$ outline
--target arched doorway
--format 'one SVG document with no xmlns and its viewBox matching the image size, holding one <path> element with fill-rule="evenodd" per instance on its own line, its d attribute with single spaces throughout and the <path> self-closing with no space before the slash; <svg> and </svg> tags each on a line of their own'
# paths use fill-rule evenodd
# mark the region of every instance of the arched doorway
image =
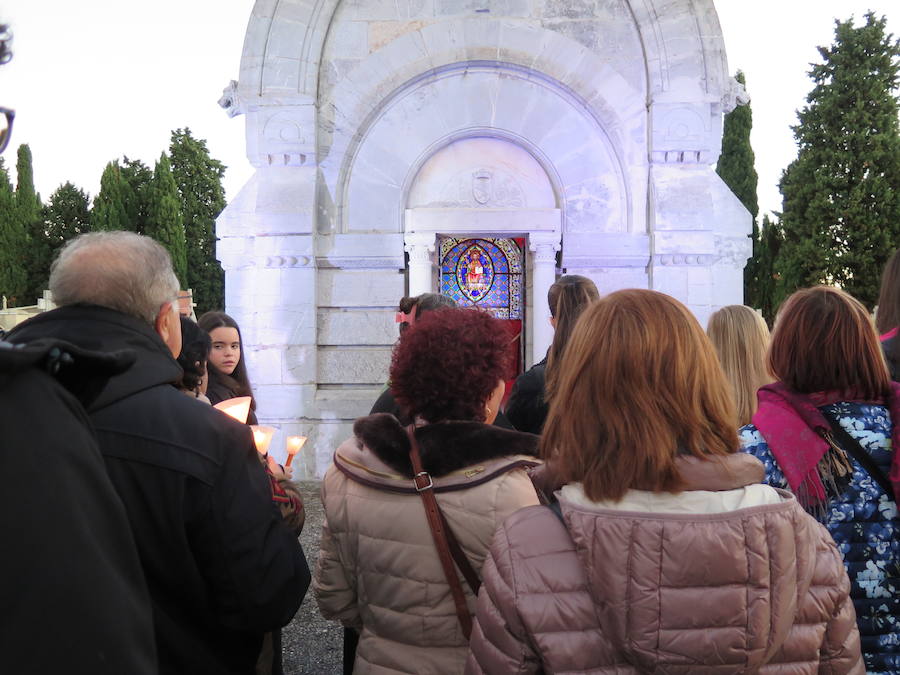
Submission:
<svg viewBox="0 0 900 675">
<path fill-rule="evenodd" d="M 494 137 L 468 137 L 445 145 L 422 164 L 410 184 L 405 215 L 404 245 L 408 254 L 408 290 L 411 295 L 427 292 L 443 292 L 461 304 L 484 307 L 505 321 L 518 322 L 515 333 L 519 335 L 519 364 L 529 365 L 541 359 L 553 338 L 545 296 L 556 275 L 556 257 L 561 241 L 561 214 L 553 184 L 546 169 L 524 148 L 508 140 Z M 482 262 L 480 274 L 471 272 L 478 264 L 466 265 L 468 259 Z"/>
</svg>

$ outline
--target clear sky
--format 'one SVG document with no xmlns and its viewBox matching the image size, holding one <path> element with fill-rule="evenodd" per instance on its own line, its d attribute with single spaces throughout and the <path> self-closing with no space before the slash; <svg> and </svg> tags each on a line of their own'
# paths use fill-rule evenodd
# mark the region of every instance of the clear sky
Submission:
<svg viewBox="0 0 900 675">
<path fill-rule="evenodd" d="M 17 109 L 13 140 L 4 157 L 12 163 L 17 145 L 28 142 L 34 155 L 36 187 L 45 198 L 66 179 L 95 195 L 105 162 L 124 155 L 152 164 L 167 147 L 170 130 L 185 126 L 208 142 L 212 155 L 229 166 L 224 182 L 229 199 L 233 197 L 253 172 L 244 155 L 244 118 L 229 119 L 216 103 L 228 81 L 237 78 L 244 33 L 253 3 L 249 0 L 82 0 L 7 0 L 0 5 L 0 21 L 12 24 L 15 37 L 13 62 L 0 68 L 0 105 Z M 716 0 L 716 4 L 725 37 L 730 69 L 745 71 L 754 115 L 753 143 L 760 177 L 759 195 L 761 211 L 780 210 L 781 200 L 776 186 L 781 172 L 797 154 L 790 128 L 812 85 L 807 75 L 809 63 L 819 58 L 815 46 L 831 44 L 835 18 L 859 17 L 869 9 L 888 16 L 890 30 L 900 34 L 900 2 L 892 0 Z"/>
</svg>

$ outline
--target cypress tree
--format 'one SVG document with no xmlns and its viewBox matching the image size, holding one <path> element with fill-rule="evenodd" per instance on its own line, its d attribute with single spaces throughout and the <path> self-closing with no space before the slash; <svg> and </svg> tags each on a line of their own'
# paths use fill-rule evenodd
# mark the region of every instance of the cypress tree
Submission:
<svg viewBox="0 0 900 675">
<path fill-rule="evenodd" d="M 121 175 L 128 188 L 125 192 L 125 207 L 130 228 L 141 235 L 145 232 L 147 220 L 147 211 L 150 198 L 150 191 L 153 178 L 153 171 L 140 160 L 132 160 L 124 156 L 120 168 Z"/>
<path fill-rule="evenodd" d="M 750 141 L 750 135 L 752 128 L 752 107 L 748 104 L 736 106 L 724 119 L 722 150 L 716 168 L 718 174 L 747 209 L 755 220 L 758 214 L 758 199 L 757 195 L 758 175 L 755 169 L 755 156 Z M 734 78 L 743 85 L 747 84 L 742 71 L 738 71 Z"/>
<path fill-rule="evenodd" d="M 130 197 L 129 192 L 130 188 L 122 175 L 120 167 L 116 160 L 107 164 L 101 177 L 100 192 L 95 196 L 91 216 L 91 225 L 93 231 L 134 230 L 133 222 L 129 222 L 127 204 Z"/>
<path fill-rule="evenodd" d="M 760 274 L 758 262 L 759 250 L 759 229 L 757 225 L 758 205 L 757 189 L 758 185 L 758 175 L 755 169 L 755 157 L 750 140 L 752 125 L 752 111 L 749 103 L 737 107 L 725 116 L 723 134 L 722 149 L 716 169 L 717 173 L 752 215 L 752 232 L 750 236 L 753 248 L 751 258 L 747 261 L 744 271 L 744 303 L 758 308 L 760 304 L 759 296 Z M 743 72 L 738 71 L 735 76 L 736 80 L 745 86 L 746 82 Z"/>
<path fill-rule="evenodd" d="M 78 188 L 70 182 L 66 182 L 55 190 L 51 195 L 47 205 L 43 208 L 43 221 L 49 247 L 51 261 L 67 241 L 83 233 L 90 231 L 90 220 L 89 197 L 83 190 Z"/>
<path fill-rule="evenodd" d="M 173 131 L 169 148 L 173 173 L 180 197 L 187 245 L 187 286 L 193 289 L 198 314 L 208 310 L 224 308 L 224 272 L 215 257 L 215 220 L 225 206 L 225 195 L 222 183 L 225 167 L 221 162 L 210 157 L 205 141 L 193 137 L 188 128 Z"/>
<path fill-rule="evenodd" d="M 798 146 L 798 158 L 785 169 L 780 184 L 784 204 L 782 219 L 784 239 L 777 265 L 782 272 L 785 293 L 815 283 L 834 283 L 844 288 L 871 308 L 877 301 L 881 270 L 900 239 L 900 137 L 897 90 L 900 67 L 900 43 L 885 32 L 886 20 L 869 13 L 865 17 L 865 24 L 857 27 L 852 19 L 836 23 L 834 44 L 818 49 L 823 62 L 813 65 L 810 73 L 814 86 L 793 130 Z"/>
<path fill-rule="evenodd" d="M 170 253 L 174 270 L 183 289 L 187 281 L 185 233 L 177 188 L 170 167 L 168 158 L 164 152 L 155 166 L 152 182 L 148 190 L 147 219 L 145 233 L 160 242 Z"/>
<path fill-rule="evenodd" d="M 20 258 L 24 283 L 17 298 L 18 304 L 23 305 L 34 304 L 47 284 L 49 276 L 49 248 L 43 227 L 40 198 L 34 187 L 32 154 L 28 145 L 24 144 L 18 147 L 16 167 L 17 177 L 15 196 L 16 219 L 19 225 L 18 238 L 21 254 Z"/>
<path fill-rule="evenodd" d="M 28 230 L 36 216 L 36 210 L 39 206 L 38 198 L 34 190 L 30 150 L 26 144 L 18 147 L 17 158 L 17 189 L 13 192 L 8 172 L 4 165 L 0 182 L 0 247 L 0 293 L 4 294 L 12 307 L 33 304 L 34 300 L 29 298 L 30 239 Z"/>
<path fill-rule="evenodd" d="M 758 240 L 755 244 L 756 288 L 755 307 L 759 309 L 770 325 L 774 322 L 775 315 L 780 304 L 784 297 L 783 283 L 777 264 L 778 255 L 783 241 L 783 233 L 779 221 L 773 221 L 766 214 L 763 218 Z"/>
<path fill-rule="evenodd" d="M 27 283 L 24 264 L 25 248 L 27 241 L 26 234 L 19 220 L 15 196 L 7 169 L 0 157 L 0 294 L 6 297 L 11 307 L 26 303 L 22 297 Z"/>
</svg>

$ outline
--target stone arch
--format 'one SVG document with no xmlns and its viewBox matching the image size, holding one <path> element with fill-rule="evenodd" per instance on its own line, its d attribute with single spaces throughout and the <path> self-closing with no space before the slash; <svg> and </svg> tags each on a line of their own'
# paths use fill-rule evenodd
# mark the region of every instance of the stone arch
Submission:
<svg viewBox="0 0 900 675">
<path fill-rule="evenodd" d="M 458 64 L 414 80 L 391 96 L 362 124 L 341 119 L 336 123 L 333 145 L 320 161 L 324 186 L 334 197 L 335 209 L 324 216 L 323 231 L 402 231 L 403 206 L 410 179 L 435 150 L 464 136 L 490 136 L 509 139 L 528 150 L 553 178 L 568 231 L 630 231 L 633 225 L 633 191 L 642 189 L 640 177 L 627 174 L 622 153 L 585 105 L 559 84 L 542 75 L 506 64 L 468 64 Z M 467 105 L 453 107 L 448 102 L 464 98 Z M 395 141 L 401 135 L 405 140 L 401 145 Z"/>
<path fill-rule="evenodd" d="M 246 99 L 283 95 L 316 96 L 318 91 L 319 67 L 330 24 L 341 0 L 256 0 L 247 28 L 240 66 L 239 92 Z M 721 31 L 712 0 L 628 0 L 628 6 L 643 44 L 648 80 L 648 99 L 670 89 L 673 79 L 685 78 L 700 81 L 707 94 L 719 98 L 728 88 L 729 79 Z M 675 41 L 682 42 L 687 38 L 691 41 L 691 50 L 684 50 L 683 44 L 679 45 L 677 62 L 670 62 L 668 55 Z"/>
</svg>

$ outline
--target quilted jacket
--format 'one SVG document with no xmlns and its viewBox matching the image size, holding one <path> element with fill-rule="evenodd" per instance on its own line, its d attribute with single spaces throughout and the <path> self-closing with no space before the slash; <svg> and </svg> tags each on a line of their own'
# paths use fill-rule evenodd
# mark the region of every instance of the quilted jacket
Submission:
<svg viewBox="0 0 900 675">
<path fill-rule="evenodd" d="M 897 505 L 892 494 L 886 494 L 857 461 L 851 457 L 853 468 L 852 478 L 840 497 L 831 499 L 824 514 L 823 522 L 835 541 L 843 557 L 851 583 L 851 592 L 857 615 L 866 670 L 873 675 L 894 675 L 900 672 L 900 522 L 897 515 Z M 872 458 L 885 474 L 889 473 L 892 459 L 891 440 L 892 425 L 887 409 L 881 406 L 850 402 L 840 402 L 821 408 L 828 414 L 836 418 L 846 431 L 861 442 Z M 741 439 L 744 449 L 762 461 L 766 469 L 766 482 L 777 488 L 787 488 L 788 484 L 763 437 L 753 424 L 741 428 Z"/>
<path fill-rule="evenodd" d="M 321 485 L 325 520 L 313 588 L 322 616 L 361 629 L 354 673 L 402 673 L 451 675 L 463 671 L 468 650 L 419 495 L 412 491 L 412 469 L 408 459 L 409 444 L 403 429 L 393 416 L 381 413 L 357 420 L 354 437 L 339 447 Z M 537 436 L 473 422 L 447 422 L 420 427 L 416 432 L 425 469 L 431 473 L 438 491 L 437 500 L 456 537 L 476 572 L 480 570 L 497 526 L 504 518 L 521 507 L 538 504 L 537 496 L 524 468 L 536 464 Z M 476 600 L 463 580 L 472 614 Z"/>
<path fill-rule="evenodd" d="M 789 493 L 755 483 L 762 477 L 762 467 L 749 456 L 737 454 L 721 462 L 681 460 L 689 489 L 678 495 L 630 491 L 621 503 L 590 502 L 577 483 L 558 491 L 564 524 L 548 507 L 525 508 L 507 519 L 498 531 L 485 565 L 466 673 L 577 673 L 582 674 L 687 673 L 864 673 L 848 581 L 833 541 Z"/>
</svg>

